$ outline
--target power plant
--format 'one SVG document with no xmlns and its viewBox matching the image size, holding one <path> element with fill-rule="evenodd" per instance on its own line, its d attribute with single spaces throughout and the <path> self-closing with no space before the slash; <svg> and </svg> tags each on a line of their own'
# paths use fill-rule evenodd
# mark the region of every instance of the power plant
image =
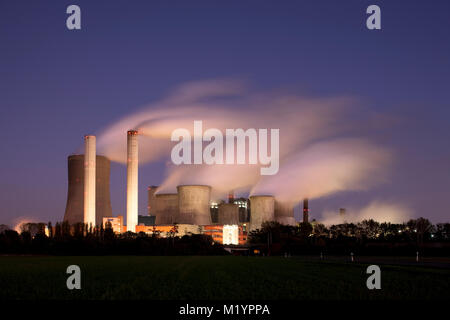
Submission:
<svg viewBox="0 0 450 320">
<path fill-rule="evenodd" d="M 157 186 L 148 186 L 148 197 L 147 216 L 138 216 L 138 130 L 129 130 L 127 136 L 126 225 L 124 225 L 122 215 L 113 218 L 111 208 L 109 187 L 110 167 L 110 159 L 96 154 L 96 137 L 91 135 L 84 136 L 85 155 L 69 155 L 68 160 L 68 195 L 64 220 L 71 224 L 80 223 L 96 226 L 107 224 L 114 227 L 114 232 L 122 233 L 127 231 L 152 233 L 156 231 L 160 234 L 166 235 L 173 234 L 174 230 L 179 234 L 205 233 L 212 236 L 213 240 L 229 244 L 243 244 L 246 240 L 246 234 L 251 231 L 260 229 L 265 222 L 275 221 L 282 224 L 296 226 L 294 215 L 294 203 L 278 201 L 273 195 L 253 195 L 248 198 L 235 198 L 234 191 L 230 191 L 227 197 L 227 201 L 211 199 L 212 188 L 207 185 L 178 185 L 176 193 L 160 193 Z M 308 198 L 303 200 L 303 222 L 308 222 L 309 216 Z"/>
</svg>

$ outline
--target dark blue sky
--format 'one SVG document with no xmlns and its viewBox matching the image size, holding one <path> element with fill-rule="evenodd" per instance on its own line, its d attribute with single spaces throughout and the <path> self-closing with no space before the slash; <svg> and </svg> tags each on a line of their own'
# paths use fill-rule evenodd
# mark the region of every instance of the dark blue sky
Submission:
<svg viewBox="0 0 450 320">
<path fill-rule="evenodd" d="M 313 216 L 324 208 L 366 204 L 372 198 L 399 201 L 411 206 L 417 216 L 427 216 L 435 222 L 450 220 L 450 112 L 449 107 L 450 77 L 450 1 L 365 1 L 361 0 L 331 1 L 101 1 L 38 1 L 0 0 L 0 151 L 0 223 L 12 224 L 17 217 L 27 216 L 46 221 L 63 219 L 67 187 L 67 156 L 76 151 L 86 133 L 98 133 L 108 125 L 145 105 L 162 97 L 177 85 L 190 81 L 229 77 L 246 79 L 258 90 L 288 87 L 301 93 L 322 97 L 346 95 L 357 97 L 369 108 L 389 116 L 390 121 L 377 141 L 397 151 L 397 157 L 390 182 L 371 191 L 346 193 L 310 202 Z M 125 206 L 125 166 L 113 164 L 111 182 L 114 214 L 123 213 Z M 146 185 L 160 183 L 163 178 L 162 165 L 158 163 L 144 166 L 140 172 L 140 213 L 146 210 Z M 366 7 L 377 3 L 382 9 L 382 31 L 370 31 L 365 28 Z M 66 30 L 66 6 L 78 4 L 82 11 L 82 31 Z"/>
</svg>

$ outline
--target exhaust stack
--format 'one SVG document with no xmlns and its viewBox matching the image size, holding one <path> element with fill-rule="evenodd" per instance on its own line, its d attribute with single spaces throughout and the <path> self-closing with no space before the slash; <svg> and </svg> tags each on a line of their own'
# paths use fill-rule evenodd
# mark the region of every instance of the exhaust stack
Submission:
<svg viewBox="0 0 450 320">
<path fill-rule="evenodd" d="M 92 135 L 87 135 L 83 137 L 85 141 L 84 166 L 84 223 L 85 223 L 93 227 L 96 225 L 96 137 Z"/>
<path fill-rule="evenodd" d="M 303 223 L 308 223 L 309 221 L 309 211 L 308 198 L 305 198 L 303 202 Z"/>
<path fill-rule="evenodd" d="M 127 231 L 136 232 L 136 226 L 138 223 L 138 131 L 134 130 L 127 131 Z"/>
<path fill-rule="evenodd" d="M 229 204 L 233 204 L 234 202 L 234 190 L 230 190 L 232 191 L 229 191 L 228 196 L 228 202 Z"/>
</svg>

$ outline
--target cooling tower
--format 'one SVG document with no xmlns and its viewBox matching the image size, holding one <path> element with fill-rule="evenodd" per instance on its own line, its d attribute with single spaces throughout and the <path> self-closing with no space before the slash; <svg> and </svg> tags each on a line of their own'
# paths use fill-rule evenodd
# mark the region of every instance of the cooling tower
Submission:
<svg viewBox="0 0 450 320">
<path fill-rule="evenodd" d="M 294 216 L 294 207 L 292 203 L 288 203 L 282 202 L 275 200 L 275 213 L 274 211 L 275 221 L 276 221 L 282 224 L 287 225 L 292 225 L 292 226 L 296 225 L 296 222 Z"/>
<path fill-rule="evenodd" d="M 274 221 L 274 211 L 275 201 L 273 196 L 251 196 L 250 199 L 251 214 L 250 221 L 250 230 L 260 229 L 263 222 L 270 221 Z"/>
<path fill-rule="evenodd" d="M 64 221 L 68 221 L 70 224 L 81 223 L 85 223 L 84 216 L 84 155 L 72 155 L 68 157 L 68 192 L 66 208 L 64 216 Z M 101 226 L 103 217 L 112 217 L 112 212 L 110 200 L 110 161 L 107 157 L 96 155 L 96 188 L 95 192 L 96 200 L 96 206 L 95 210 L 96 214 L 96 224 Z"/>
<path fill-rule="evenodd" d="M 179 203 L 178 202 L 178 194 L 157 194 L 153 197 L 155 198 L 154 203 L 154 208 L 153 213 L 156 217 L 155 224 L 158 225 L 171 224 L 175 223 L 175 220 L 178 216 L 178 211 L 179 213 L 178 207 Z"/>
<path fill-rule="evenodd" d="M 148 208 L 147 206 L 148 211 L 148 215 L 155 215 L 155 203 L 156 199 L 155 194 L 158 188 L 158 186 L 149 186 L 148 189 Z"/>
<path fill-rule="evenodd" d="M 138 223 L 138 132 L 134 130 L 127 131 L 127 231 L 135 232 L 137 228 L 135 228 Z"/>
<path fill-rule="evenodd" d="M 86 135 L 84 138 L 85 143 L 84 164 L 84 222 L 92 226 L 96 226 L 96 194 L 96 137 L 91 135 Z"/>
<path fill-rule="evenodd" d="M 224 203 L 219 205 L 218 222 L 218 224 L 225 225 L 238 225 L 239 223 L 239 206 L 235 204 L 229 203 Z"/>
<path fill-rule="evenodd" d="M 209 225 L 211 224 L 210 205 L 210 199 L 211 187 L 202 185 L 184 185 L 177 187 L 179 204 L 179 213 L 175 222 L 179 224 Z"/>
</svg>

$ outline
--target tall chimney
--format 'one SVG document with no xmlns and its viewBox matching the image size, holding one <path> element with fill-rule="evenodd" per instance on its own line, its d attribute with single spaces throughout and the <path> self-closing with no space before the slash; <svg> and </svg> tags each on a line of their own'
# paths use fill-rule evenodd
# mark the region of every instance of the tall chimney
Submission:
<svg viewBox="0 0 450 320">
<path fill-rule="evenodd" d="M 233 204 L 234 202 L 234 190 L 230 190 L 228 194 L 228 203 Z"/>
<path fill-rule="evenodd" d="M 305 198 L 303 202 L 303 223 L 308 223 L 309 219 L 309 213 L 308 198 Z"/>
<path fill-rule="evenodd" d="M 96 137 L 92 135 L 87 135 L 83 137 L 85 142 L 84 165 L 84 223 L 94 226 L 96 225 Z"/>
<path fill-rule="evenodd" d="M 127 231 L 135 232 L 136 226 L 138 222 L 138 131 L 134 130 L 127 131 Z"/>
</svg>

